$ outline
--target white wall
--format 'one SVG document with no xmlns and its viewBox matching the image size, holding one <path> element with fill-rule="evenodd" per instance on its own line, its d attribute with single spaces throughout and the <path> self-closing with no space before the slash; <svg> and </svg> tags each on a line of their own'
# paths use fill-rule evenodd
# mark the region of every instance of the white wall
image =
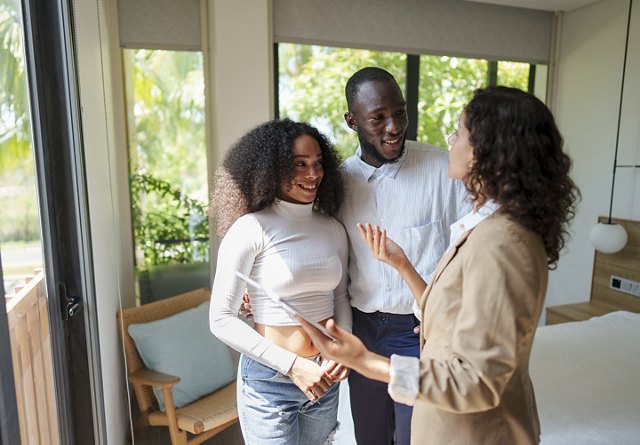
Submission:
<svg viewBox="0 0 640 445">
<path fill-rule="evenodd" d="M 613 164 L 628 7 L 629 2 L 624 0 L 603 0 L 598 3 L 564 14 L 559 35 L 559 55 L 556 75 L 554 111 L 568 150 L 574 161 L 573 177 L 582 191 L 582 201 L 572 227 L 572 236 L 567 252 L 561 258 L 557 270 L 551 273 L 547 301 L 548 306 L 589 300 L 594 252 L 587 235 L 599 216 L 608 214 Z M 631 41 L 629 45 L 622 124 L 618 155 L 618 164 L 638 164 L 640 160 L 640 5 L 636 2 L 633 13 Z M 640 220 L 640 169 L 617 169 L 613 217 Z"/>
<path fill-rule="evenodd" d="M 202 0 L 203 40 L 205 75 L 207 159 L 210 173 L 217 168 L 229 147 L 239 138 L 250 129 L 261 123 L 274 117 L 273 43 L 271 22 L 272 12 L 271 0 L 244 0 L 240 2 L 233 0 Z M 210 236 L 212 277 L 216 266 L 219 241 L 215 233 L 215 228 L 211 223 L 209 232 Z M 214 176 L 210 174 L 208 179 L 213 180 Z"/>
</svg>

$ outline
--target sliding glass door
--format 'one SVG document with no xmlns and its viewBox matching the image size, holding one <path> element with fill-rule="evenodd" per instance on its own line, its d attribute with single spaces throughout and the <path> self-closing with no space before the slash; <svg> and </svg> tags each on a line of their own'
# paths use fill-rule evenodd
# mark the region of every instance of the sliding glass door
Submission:
<svg viewBox="0 0 640 445">
<path fill-rule="evenodd" d="M 65 2 L 44 2 L 37 0 L 0 0 L 0 24 L 3 35 L 0 62 L 7 70 L 3 73 L 0 130 L 0 196 L 3 219 L 0 251 L 3 261 L 3 287 L 0 295 L 7 309 L 0 318 L 0 341 L 2 345 L 0 408 L 2 419 L 0 434 L 1 443 L 83 444 L 100 443 L 103 436 L 101 379 L 98 371 L 97 324 L 95 318 L 93 276 L 82 149 L 69 4 Z"/>
</svg>

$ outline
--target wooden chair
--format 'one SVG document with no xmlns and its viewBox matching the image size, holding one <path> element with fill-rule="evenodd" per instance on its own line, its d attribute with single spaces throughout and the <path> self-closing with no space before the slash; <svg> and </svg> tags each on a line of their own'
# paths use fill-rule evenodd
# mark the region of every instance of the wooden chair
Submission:
<svg viewBox="0 0 640 445">
<path fill-rule="evenodd" d="M 119 311 L 117 317 L 124 339 L 124 345 L 129 381 L 133 387 L 141 413 L 134 425 L 134 431 L 139 431 L 148 426 L 168 426 L 172 445 L 186 445 L 199 444 L 236 423 L 238 419 L 236 404 L 236 383 L 232 382 L 211 394 L 180 408 L 174 407 L 172 388 L 181 381 L 179 377 L 158 372 L 146 368 L 128 331 L 128 326 L 133 323 L 144 323 L 164 318 L 197 306 L 210 298 L 209 290 L 203 288 L 152 303 Z M 166 407 L 165 412 L 160 411 L 157 400 L 152 390 L 154 386 L 161 387 Z M 190 432 L 193 436 L 188 438 Z"/>
</svg>

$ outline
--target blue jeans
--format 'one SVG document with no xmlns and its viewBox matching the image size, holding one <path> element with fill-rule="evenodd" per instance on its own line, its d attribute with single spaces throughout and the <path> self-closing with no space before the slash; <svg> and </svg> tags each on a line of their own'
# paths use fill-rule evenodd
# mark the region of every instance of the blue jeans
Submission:
<svg viewBox="0 0 640 445">
<path fill-rule="evenodd" d="M 409 445 L 412 407 L 393 401 L 389 395 L 387 383 L 371 380 L 352 370 L 349 375 L 350 400 L 356 440 L 359 445 Z M 353 307 L 353 324 L 352 331 L 368 349 L 386 357 L 396 354 L 419 357 L 419 336 L 412 329 L 420 323 L 412 314 L 406 315 L 390 314 L 381 312 L 365 313 Z"/>
<path fill-rule="evenodd" d="M 293 382 L 289 377 L 242 354 L 240 361 L 240 388 L 238 401 L 241 427 L 246 445 L 319 445 L 328 443 L 338 425 L 337 418 L 339 391 L 339 384 L 334 384 L 319 400 L 312 402 L 306 396 Z"/>
</svg>

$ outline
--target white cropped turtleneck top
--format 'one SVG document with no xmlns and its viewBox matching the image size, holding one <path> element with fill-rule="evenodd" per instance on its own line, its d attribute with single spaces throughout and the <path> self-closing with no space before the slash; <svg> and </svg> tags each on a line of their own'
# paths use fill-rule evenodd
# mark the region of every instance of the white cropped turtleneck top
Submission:
<svg viewBox="0 0 640 445">
<path fill-rule="evenodd" d="M 237 317 L 245 289 L 248 287 L 255 322 L 266 325 L 299 325 L 276 303 L 271 300 L 264 292 L 247 285 L 235 275 L 235 271 L 240 271 L 264 286 L 272 289 L 290 304 L 311 319 L 318 321 L 334 316 L 338 325 L 351 331 L 351 309 L 347 293 L 347 276 L 348 244 L 344 228 L 338 221 L 312 210 L 312 204 L 303 205 L 277 200 L 271 207 L 258 212 L 244 215 L 233 224 L 221 242 L 215 276 L 212 288 L 212 300 L 210 310 L 210 330 L 225 343 L 242 353 L 286 375 L 297 355 L 270 342 Z"/>
</svg>

